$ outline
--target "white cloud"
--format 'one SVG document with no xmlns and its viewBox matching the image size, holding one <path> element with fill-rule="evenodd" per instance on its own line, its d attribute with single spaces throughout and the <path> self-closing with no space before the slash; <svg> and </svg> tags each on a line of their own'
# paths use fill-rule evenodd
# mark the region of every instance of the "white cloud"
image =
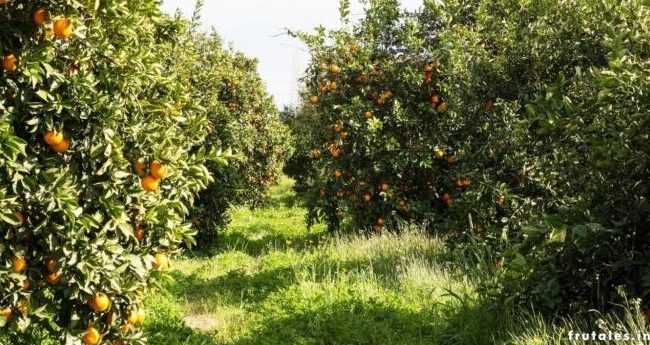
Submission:
<svg viewBox="0 0 650 345">
<path fill-rule="evenodd" d="M 308 64 L 309 56 L 302 44 L 296 40 L 284 35 L 285 28 L 296 30 L 310 30 L 319 25 L 334 27 L 339 26 L 339 0 L 206 0 L 201 14 L 204 29 L 214 27 L 226 42 L 231 42 L 236 49 L 243 52 L 249 56 L 258 58 L 260 62 L 259 67 L 260 72 L 267 85 L 269 92 L 273 94 L 278 105 L 289 104 L 297 101 L 298 79 Z M 178 9 L 186 16 L 190 17 L 194 9 L 194 1 L 182 0 L 163 0 L 163 8 L 166 12 L 173 13 Z M 408 8 L 419 8 L 423 0 L 401 0 L 402 5 Z M 362 7 L 353 0 L 352 13 L 357 16 L 363 14 Z"/>
</svg>

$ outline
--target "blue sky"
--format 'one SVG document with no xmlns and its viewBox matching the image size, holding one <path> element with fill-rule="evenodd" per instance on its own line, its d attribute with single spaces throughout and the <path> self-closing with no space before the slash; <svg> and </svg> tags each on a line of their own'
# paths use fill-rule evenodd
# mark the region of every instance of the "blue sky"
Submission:
<svg viewBox="0 0 650 345">
<path fill-rule="evenodd" d="M 297 30 L 309 30 L 319 25 L 330 27 L 340 27 L 338 7 L 339 0 L 205 0 L 202 15 L 203 28 L 207 30 L 211 27 L 215 28 L 226 42 L 230 42 L 236 49 L 260 60 L 259 70 L 268 87 L 269 92 L 273 94 L 278 105 L 291 104 L 297 100 L 298 79 L 307 66 L 309 55 L 301 43 L 283 34 L 286 28 Z M 163 8 L 166 12 L 173 13 L 178 9 L 186 16 L 190 17 L 194 9 L 195 0 L 163 0 Z M 407 8 L 419 8 L 423 0 L 401 0 L 402 5 Z M 353 0 L 352 12 L 357 18 L 363 14 L 362 8 L 357 1 Z"/>
</svg>

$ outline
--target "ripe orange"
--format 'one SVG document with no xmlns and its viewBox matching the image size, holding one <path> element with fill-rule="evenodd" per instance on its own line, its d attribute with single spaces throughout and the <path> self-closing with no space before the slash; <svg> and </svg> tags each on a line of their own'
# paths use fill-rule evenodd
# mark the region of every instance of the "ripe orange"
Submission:
<svg viewBox="0 0 650 345">
<path fill-rule="evenodd" d="M 12 260 L 12 272 L 20 274 L 24 272 L 26 267 L 26 262 L 24 258 L 20 256 L 13 256 L 11 262 Z"/>
<path fill-rule="evenodd" d="M 39 7 L 33 14 L 33 21 L 35 25 L 39 26 L 44 24 L 46 20 L 47 16 L 47 11 L 44 7 Z"/>
<path fill-rule="evenodd" d="M 98 330 L 91 326 L 86 330 L 86 331 L 82 339 L 83 343 L 86 345 L 94 345 L 98 344 L 101 340 L 101 335 Z"/>
<path fill-rule="evenodd" d="M 339 66 L 335 65 L 331 65 L 330 68 L 330 72 L 334 74 L 337 74 L 341 72 L 341 70 Z"/>
<path fill-rule="evenodd" d="M 47 131 L 43 136 L 45 143 L 51 146 L 55 146 L 60 144 L 63 142 L 64 138 L 63 134 L 59 132 L 49 131 Z"/>
<path fill-rule="evenodd" d="M 127 322 L 134 325 L 138 323 L 138 310 L 136 309 L 132 309 L 127 318 Z"/>
<path fill-rule="evenodd" d="M 446 112 L 447 108 L 447 103 L 443 101 L 436 109 L 436 112 L 440 114 Z"/>
<path fill-rule="evenodd" d="M 371 119 L 373 117 L 373 113 L 369 111 L 367 111 L 366 113 L 365 111 L 364 117 L 367 119 Z"/>
<path fill-rule="evenodd" d="M 363 197 L 366 202 L 369 202 L 373 199 L 372 198 L 371 194 L 368 193 L 363 196 Z"/>
<path fill-rule="evenodd" d="M 110 298 L 104 293 L 100 292 L 94 295 L 94 297 L 88 301 L 88 305 L 96 312 L 103 312 L 107 311 L 110 307 L 111 303 Z"/>
<path fill-rule="evenodd" d="M 16 220 L 18 223 L 18 227 L 24 225 L 25 219 L 24 215 L 19 211 L 15 211 L 14 214 L 14 216 Z"/>
<path fill-rule="evenodd" d="M 389 184 L 385 181 L 380 184 L 380 187 L 382 191 L 387 191 L 389 188 Z"/>
<path fill-rule="evenodd" d="M 58 268 L 57 269 L 58 264 L 56 260 L 52 258 L 47 258 L 44 262 L 44 264 L 48 272 L 52 273 L 56 272 Z"/>
<path fill-rule="evenodd" d="M 343 129 L 343 127 L 339 125 L 334 125 L 334 130 L 336 133 L 340 133 Z"/>
<path fill-rule="evenodd" d="M 7 321 L 11 318 L 12 312 L 11 308 L 8 307 L 0 309 L 0 317 L 2 317 Z"/>
<path fill-rule="evenodd" d="M 433 66 L 431 65 L 426 65 L 424 68 L 424 72 L 432 72 L 433 70 Z"/>
<path fill-rule="evenodd" d="M 141 226 L 137 226 L 134 230 L 134 236 L 137 240 L 142 241 L 144 238 L 146 233 L 143 227 Z"/>
<path fill-rule="evenodd" d="M 402 200 L 399 201 L 399 206 L 402 208 L 406 207 L 406 201 Z"/>
<path fill-rule="evenodd" d="M 62 154 L 66 152 L 68 152 L 67 151 L 69 147 L 69 140 L 65 138 L 58 144 L 50 147 L 52 150 L 58 153 Z"/>
<path fill-rule="evenodd" d="M 435 158 L 439 159 L 443 158 L 445 154 L 443 153 L 445 152 L 438 148 L 435 148 L 434 150 L 434 154 Z"/>
<path fill-rule="evenodd" d="M 445 193 L 442 198 L 443 203 L 444 203 L 448 206 L 446 207 L 451 207 L 452 203 L 453 203 L 453 199 L 449 193 Z"/>
<path fill-rule="evenodd" d="M 15 72 L 18 68 L 18 61 L 15 55 L 13 54 L 9 54 L 3 58 L 2 64 L 3 68 L 5 71 L 10 73 Z"/>
<path fill-rule="evenodd" d="M 438 103 L 439 103 L 440 99 L 438 95 L 435 95 L 431 97 L 431 103 L 434 108 Z"/>
<path fill-rule="evenodd" d="M 160 180 L 155 177 L 151 175 L 148 175 L 141 179 L 141 185 L 144 190 L 147 191 L 152 192 L 150 191 L 155 191 L 159 188 L 160 182 Z"/>
<path fill-rule="evenodd" d="M 334 173 L 334 175 L 336 178 L 340 178 L 343 174 L 341 170 L 340 169 L 336 169 Z"/>
<path fill-rule="evenodd" d="M 466 188 L 470 186 L 471 185 L 471 181 L 469 178 L 465 177 L 462 178 L 457 180 L 456 181 L 455 183 L 457 187 L 462 188 Z"/>
<path fill-rule="evenodd" d="M 325 71 L 329 68 L 328 67 L 327 64 L 323 63 L 320 63 L 318 67 L 320 69 L 318 70 Z"/>
<path fill-rule="evenodd" d="M 385 219 L 383 217 L 379 217 L 377 220 L 376 224 L 382 226 L 385 224 Z"/>
<path fill-rule="evenodd" d="M 318 96 L 314 95 L 311 95 L 309 98 L 309 102 L 313 105 L 315 105 L 318 101 Z"/>
<path fill-rule="evenodd" d="M 138 160 L 133 163 L 133 167 L 137 174 L 142 177 L 145 176 L 145 170 L 146 166 L 145 165 L 142 161 Z"/>
<path fill-rule="evenodd" d="M 330 91 L 334 91 L 338 89 L 338 84 L 337 82 L 334 82 L 330 83 L 328 87 Z"/>
<path fill-rule="evenodd" d="M 11 0 L 0 0 L 0 4 L 6 4 L 10 3 Z"/>
<path fill-rule="evenodd" d="M 70 37 L 72 34 L 72 30 L 71 23 L 69 19 L 59 19 L 54 22 L 53 27 L 53 31 L 57 38 L 66 39 Z"/>
<path fill-rule="evenodd" d="M 45 279 L 49 284 L 54 285 L 58 284 L 59 283 L 61 279 L 61 275 L 57 273 L 48 273 L 45 278 Z"/>
<path fill-rule="evenodd" d="M 167 169 L 163 164 L 158 161 L 155 160 L 150 163 L 150 174 L 159 179 L 164 179 L 167 175 Z"/>
<path fill-rule="evenodd" d="M 137 312 L 137 320 L 136 324 L 140 325 L 144 322 L 146 314 L 145 310 L 143 308 L 139 308 Z"/>
<path fill-rule="evenodd" d="M 165 270 L 169 268 L 169 261 L 168 256 L 162 253 L 156 253 L 154 256 L 153 269 L 158 269 Z"/>
</svg>

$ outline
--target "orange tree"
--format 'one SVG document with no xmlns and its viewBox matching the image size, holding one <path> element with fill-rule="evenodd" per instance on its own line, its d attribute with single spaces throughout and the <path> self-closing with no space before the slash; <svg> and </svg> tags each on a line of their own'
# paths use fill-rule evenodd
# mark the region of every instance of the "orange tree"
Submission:
<svg viewBox="0 0 650 345">
<path fill-rule="evenodd" d="M 499 290 L 526 304 L 535 301 L 537 308 L 603 305 L 612 295 L 614 286 L 623 285 L 636 296 L 647 297 L 648 274 L 644 267 L 648 243 L 643 229 L 648 221 L 648 180 L 647 149 L 648 123 L 641 115 L 647 111 L 647 98 L 642 96 L 647 68 L 647 36 L 648 6 L 636 2 L 550 1 L 522 2 L 501 0 L 428 2 L 417 12 L 401 12 L 397 0 L 369 0 L 365 18 L 358 23 L 350 23 L 342 6 L 346 26 L 341 30 L 293 33 L 310 47 L 313 60 L 304 79 L 304 102 L 298 110 L 306 120 L 293 127 L 295 133 L 306 133 L 312 142 L 302 141 L 295 158 L 308 164 L 296 177 L 308 200 L 310 221 L 324 219 L 335 229 L 344 221 L 379 232 L 402 221 L 425 221 L 435 230 L 465 237 L 471 233 L 505 259 Z"/>
<path fill-rule="evenodd" d="M 190 33 L 186 34 L 187 39 L 183 50 L 188 53 L 181 57 L 182 75 L 192 85 L 188 97 L 208 111 L 207 115 L 210 122 L 211 132 L 207 139 L 208 144 L 227 148 L 229 156 L 228 164 L 217 162 L 208 164 L 208 168 L 218 182 L 210 186 L 200 194 L 198 205 L 193 215 L 195 225 L 198 229 L 198 243 L 208 245 L 216 239 L 217 231 L 228 222 L 227 211 L 230 205 L 241 204 L 258 205 L 265 202 L 269 188 L 280 176 L 285 161 L 292 151 L 288 128 L 281 122 L 273 100 L 267 92 L 264 84 L 257 71 L 257 61 L 224 47 L 217 33 Z M 168 62 L 173 68 L 179 62 L 171 58 Z M 194 23 L 198 23 L 197 15 Z"/>
<path fill-rule="evenodd" d="M 184 221 L 195 194 L 206 187 L 211 178 L 204 164 L 207 159 L 220 159 L 216 151 L 203 149 L 209 127 L 207 112 L 187 96 L 189 87 L 172 68 L 165 68 L 162 63 L 179 44 L 178 38 L 166 28 L 188 25 L 179 20 L 171 20 L 160 14 L 158 1 L 109 1 L 95 2 L 10 0 L 0 2 L 0 52 L 2 63 L 0 79 L 0 272 L 0 334 L 15 336 L 14 343 L 24 338 L 23 332 L 35 324 L 69 343 L 141 343 L 143 339 L 138 327 L 146 317 L 140 301 L 179 249 L 179 244 L 193 241 L 194 230 Z M 183 109 L 173 108 L 180 103 Z"/>
</svg>

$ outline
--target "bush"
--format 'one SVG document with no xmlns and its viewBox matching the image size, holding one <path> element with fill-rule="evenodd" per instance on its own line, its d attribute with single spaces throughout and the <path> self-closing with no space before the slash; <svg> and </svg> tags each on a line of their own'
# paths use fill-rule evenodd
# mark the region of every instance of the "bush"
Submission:
<svg viewBox="0 0 650 345">
<path fill-rule="evenodd" d="M 291 154 L 292 147 L 288 129 L 280 120 L 272 98 L 267 92 L 263 82 L 257 72 L 257 61 L 241 54 L 224 48 L 217 33 L 206 34 L 190 33 L 186 48 L 190 52 L 182 64 L 184 78 L 193 86 L 187 96 L 202 107 L 208 110 L 211 132 L 207 139 L 209 144 L 228 148 L 229 158 L 228 164 L 217 162 L 208 164 L 208 168 L 218 182 L 210 186 L 200 194 L 198 206 L 193 215 L 195 226 L 198 231 L 198 243 L 204 247 L 210 246 L 216 239 L 218 230 L 224 227 L 229 221 L 227 210 L 232 204 L 248 204 L 252 206 L 260 205 L 267 200 L 269 188 L 281 174 L 284 163 Z M 169 61 L 170 65 L 177 62 Z"/>
<path fill-rule="evenodd" d="M 209 127 L 209 117 L 199 103 L 189 97 L 191 85 L 184 83 L 177 69 L 163 64 L 165 60 L 181 61 L 183 53 L 179 34 L 188 23 L 167 18 L 160 13 L 157 1 L 96 1 L 89 7 L 75 1 L 31 1 L 13 0 L 0 3 L 0 52 L 3 64 L 0 92 L 4 97 L 0 107 L 0 300 L 0 326 L 4 335 L 16 336 L 10 342 L 17 343 L 32 325 L 60 337 L 60 342 L 94 344 L 100 341 L 118 343 L 125 341 L 140 343 L 144 341 L 138 327 L 144 316 L 141 300 L 169 264 L 169 258 L 177 254 L 181 243 L 193 241 L 194 231 L 184 220 L 196 194 L 212 180 L 204 164 L 207 159 L 218 159 L 217 153 L 204 148 Z"/>
<path fill-rule="evenodd" d="M 644 228 L 648 221 L 648 150 L 643 143 L 648 138 L 647 97 L 642 97 L 647 73 L 647 32 L 648 6 L 637 2 L 549 1 L 447 1 L 443 4 L 428 3 L 418 12 L 401 12 L 395 0 L 371 0 L 364 19 L 338 30 L 294 34 L 309 45 L 314 59 L 304 80 L 304 118 L 315 119 L 307 129 L 294 126 L 294 131 L 307 131 L 315 144 L 297 150 L 312 153 L 307 168 L 296 176 L 309 201 L 311 222 L 323 219 L 336 229 L 345 221 L 378 232 L 404 221 L 426 221 L 435 231 L 451 233 L 457 239 L 473 235 L 505 256 L 501 291 L 522 303 L 534 302 L 541 308 L 601 305 L 612 297 L 613 287 L 621 284 L 638 297 L 648 294 Z M 344 23 L 347 9 L 343 1 Z"/>
</svg>

